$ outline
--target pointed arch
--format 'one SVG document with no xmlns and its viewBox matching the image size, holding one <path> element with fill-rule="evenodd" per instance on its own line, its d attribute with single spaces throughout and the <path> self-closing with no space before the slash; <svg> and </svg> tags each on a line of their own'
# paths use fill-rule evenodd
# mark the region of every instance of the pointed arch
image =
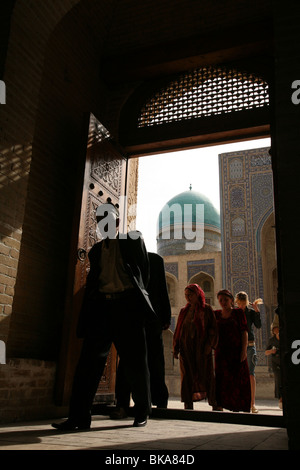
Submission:
<svg viewBox="0 0 300 470">
<path fill-rule="evenodd" d="M 189 283 L 195 283 L 199 285 L 203 290 L 205 294 L 206 303 L 212 305 L 214 304 L 215 288 L 215 279 L 209 274 L 203 271 L 200 271 L 192 276 L 189 281 Z"/>
<path fill-rule="evenodd" d="M 166 280 L 169 298 L 171 306 L 172 307 L 176 305 L 176 294 L 177 290 L 178 282 L 177 278 L 173 275 L 166 271 L 165 276 L 166 274 Z"/>
</svg>

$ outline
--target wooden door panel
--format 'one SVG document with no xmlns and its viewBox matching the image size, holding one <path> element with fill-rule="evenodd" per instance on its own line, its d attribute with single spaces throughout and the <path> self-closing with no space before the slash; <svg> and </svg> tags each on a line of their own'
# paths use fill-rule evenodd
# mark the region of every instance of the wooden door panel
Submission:
<svg viewBox="0 0 300 470">
<path fill-rule="evenodd" d="M 96 231 L 96 211 L 98 206 L 109 201 L 118 205 L 120 197 L 125 195 L 126 161 L 109 139 L 103 137 L 102 125 L 91 115 L 87 154 L 86 169 L 84 187 L 84 195 L 81 213 L 81 221 L 79 235 L 79 251 L 82 247 L 87 253 L 94 243 L 98 242 Z M 108 402 L 114 400 L 116 368 L 117 354 L 114 346 L 112 346 L 98 389 L 95 399 L 96 402 Z M 79 290 L 85 281 L 88 270 L 89 269 L 87 259 L 80 262 L 82 271 L 78 279 L 79 285 Z"/>
<path fill-rule="evenodd" d="M 75 265 L 75 272 L 70 282 L 73 282 L 73 288 L 70 289 L 72 293 L 66 303 L 68 307 L 66 310 L 62 349 L 62 356 L 60 360 L 56 396 L 56 401 L 61 404 L 68 402 L 70 396 L 73 377 L 76 365 L 79 357 L 82 342 L 76 338 L 76 327 L 83 297 L 83 293 L 89 266 L 87 254 L 93 245 L 99 241 L 96 232 L 97 225 L 96 220 L 96 211 L 98 206 L 109 201 L 118 205 L 121 197 L 125 196 L 126 184 L 126 160 L 110 139 L 103 127 L 92 114 L 90 120 L 84 180 L 82 194 L 81 210 L 77 246 L 77 257 Z M 114 398 L 117 354 L 114 346 L 112 346 L 102 378 L 94 402 L 112 402 Z"/>
</svg>

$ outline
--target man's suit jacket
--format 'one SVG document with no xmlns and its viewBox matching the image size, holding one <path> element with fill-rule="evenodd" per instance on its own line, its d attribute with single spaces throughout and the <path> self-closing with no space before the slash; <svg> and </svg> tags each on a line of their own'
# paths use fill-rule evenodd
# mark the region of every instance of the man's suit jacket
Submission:
<svg viewBox="0 0 300 470">
<path fill-rule="evenodd" d="M 130 278 L 138 296 L 145 308 L 146 314 L 155 315 L 149 296 L 147 289 L 150 277 L 150 268 L 148 254 L 141 234 L 137 231 L 128 233 L 126 237 L 118 236 L 117 238 L 125 268 Z M 77 337 L 84 337 L 88 326 L 92 326 L 93 318 L 93 313 L 97 311 L 96 316 L 101 315 L 101 300 L 98 295 L 100 266 L 103 240 L 93 246 L 88 254 L 90 263 L 90 270 L 87 277 L 83 302 L 78 321 L 77 332 Z"/>
<path fill-rule="evenodd" d="M 151 303 L 156 314 L 160 322 L 162 327 L 170 324 L 171 320 L 171 309 L 166 281 L 164 261 L 162 257 L 156 253 L 149 252 L 148 254 L 150 265 L 150 280 L 148 286 L 148 291 Z"/>
</svg>

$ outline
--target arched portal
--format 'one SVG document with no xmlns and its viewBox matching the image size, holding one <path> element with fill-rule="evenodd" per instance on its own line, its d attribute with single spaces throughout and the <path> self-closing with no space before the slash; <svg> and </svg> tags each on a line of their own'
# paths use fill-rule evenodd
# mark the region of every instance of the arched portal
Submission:
<svg viewBox="0 0 300 470">
<path fill-rule="evenodd" d="M 189 282 L 190 283 L 195 283 L 199 285 L 203 290 L 205 294 L 205 300 L 209 305 L 213 305 L 214 304 L 215 292 L 215 282 L 214 278 L 210 275 L 204 272 L 200 272 L 192 277 Z"/>
</svg>

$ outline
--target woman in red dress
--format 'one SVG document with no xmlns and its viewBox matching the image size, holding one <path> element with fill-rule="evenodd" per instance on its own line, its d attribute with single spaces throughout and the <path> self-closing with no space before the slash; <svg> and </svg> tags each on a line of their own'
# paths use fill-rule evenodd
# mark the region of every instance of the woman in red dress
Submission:
<svg viewBox="0 0 300 470">
<path fill-rule="evenodd" d="M 205 295 L 202 289 L 196 284 L 190 284 L 185 289 L 185 295 L 187 302 L 186 306 L 180 311 L 173 339 L 173 351 L 174 357 L 180 359 L 181 382 L 181 400 L 184 404 L 185 409 L 193 409 L 193 402 L 202 400 L 207 398 L 210 405 L 215 407 L 215 382 L 212 351 L 216 346 L 218 338 L 216 320 L 212 307 L 205 303 Z"/>
<path fill-rule="evenodd" d="M 216 350 L 215 364 L 216 380 L 216 393 L 217 409 L 221 410 L 224 408 L 235 412 L 239 411 L 250 412 L 251 398 L 251 392 L 249 370 L 247 360 L 247 355 L 248 333 L 246 317 L 242 309 L 237 308 L 233 308 L 234 297 L 229 291 L 224 289 L 218 292 L 217 296 L 222 310 L 215 311 L 219 334 L 219 341 Z"/>
</svg>

